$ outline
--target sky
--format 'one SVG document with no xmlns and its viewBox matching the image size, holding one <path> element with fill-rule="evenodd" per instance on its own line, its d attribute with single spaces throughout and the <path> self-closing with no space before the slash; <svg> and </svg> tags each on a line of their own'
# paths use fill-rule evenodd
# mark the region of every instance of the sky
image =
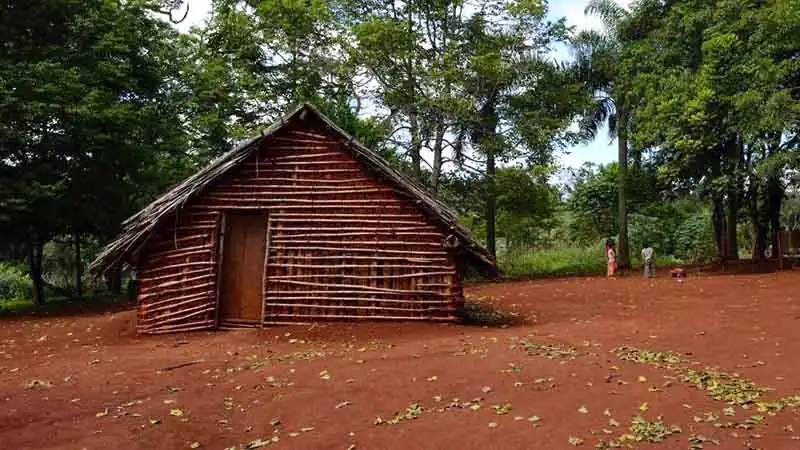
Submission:
<svg viewBox="0 0 800 450">
<path fill-rule="evenodd" d="M 611 141 L 606 130 L 602 129 L 595 140 L 589 143 L 568 148 L 560 158 L 561 165 L 565 167 L 578 167 L 587 162 L 605 164 L 616 160 L 617 151 L 615 142 Z M 567 25 L 575 27 L 579 30 L 586 29 L 603 29 L 600 22 L 596 17 L 584 15 L 584 10 L 589 0 L 551 0 L 549 16 L 551 20 L 557 20 L 565 16 Z M 211 10 L 211 0 L 188 0 L 189 12 L 186 20 L 175 27 L 182 31 L 187 31 L 193 26 L 201 26 Z M 569 57 L 569 51 L 563 47 L 554 52 L 554 58 L 562 60 Z M 632 0 L 616 0 L 625 7 L 630 4 Z M 183 8 L 176 16 L 182 18 Z"/>
</svg>

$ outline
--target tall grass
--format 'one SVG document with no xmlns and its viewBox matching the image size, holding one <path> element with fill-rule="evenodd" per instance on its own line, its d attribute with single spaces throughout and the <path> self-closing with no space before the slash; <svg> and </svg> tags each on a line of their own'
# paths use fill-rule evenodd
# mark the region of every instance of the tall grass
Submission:
<svg viewBox="0 0 800 450">
<path fill-rule="evenodd" d="M 603 245 L 588 247 L 567 247 L 547 249 L 515 248 L 505 251 L 498 255 L 498 263 L 508 279 L 520 279 L 538 277 L 600 275 L 606 273 L 606 262 Z M 673 266 L 682 264 L 682 261 L 670 255 L 657 255 L 656 262 L 657 267 Z M 640 270 L 642 265 L 640 254 L 636 251 L 631 251 L 632 263 L 634 270 Z"/>
</svg>

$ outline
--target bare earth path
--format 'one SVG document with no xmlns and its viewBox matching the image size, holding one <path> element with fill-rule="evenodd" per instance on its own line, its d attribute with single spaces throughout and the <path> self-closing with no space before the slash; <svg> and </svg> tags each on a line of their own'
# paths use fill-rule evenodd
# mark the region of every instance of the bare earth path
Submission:
<svg viewBox="0 0 800 450">
<path fill-rule="evenodd" d="M 470 297 L 489 298 L 529 319 L 528 325 L 499 328 L 428 324 L 325 324 L 250 331 L 139 337 L 133 332 L 133 312 L 85 316 L 0 319 L 0 449 L 85 449 L 282 448 L 313 449 L 552 449 L 629 447 L 675 449 L 800 449 L 800 279 L 800 272 L 781 274 L 692 278 L 681 284 L 672 279 L 569 279 L 482 285 L 469 290 Z"/>
</svg>

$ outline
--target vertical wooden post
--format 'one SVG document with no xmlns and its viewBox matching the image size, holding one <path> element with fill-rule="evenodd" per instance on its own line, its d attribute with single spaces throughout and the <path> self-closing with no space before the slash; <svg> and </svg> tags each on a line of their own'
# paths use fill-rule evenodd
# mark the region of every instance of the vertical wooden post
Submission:
<svg viewBox="0 0 800 450">
<path fill-rule="evenodd" d="M 269 261 L 271 237 L 271 231 L 272 227 L 271 214 L 267 213 L 267 229 L 265 239 L 265 252 L 262 285 L 262 308 L 260 322 L 260 327 L 264 328 L 265 317 L 269 278 Z"/>
<path fill-rule="evenodd" d="M 224 257 L 224 246 L 226 231 L 226 222 L 227 212 L 221 211 L 217 218 L 217 242 L 216 255 L 217 259 L 216 264 L 215 305 L 214 312 L 214 327 L 219 329 L 220 321 L 220 307 L 221 299 L 220 299 L 222 279 L 222 272 Z"/>
</svg>

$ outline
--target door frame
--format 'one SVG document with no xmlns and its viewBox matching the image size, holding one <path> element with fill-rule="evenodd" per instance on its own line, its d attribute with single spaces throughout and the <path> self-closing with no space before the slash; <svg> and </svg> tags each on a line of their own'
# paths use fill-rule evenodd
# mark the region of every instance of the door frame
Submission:
<svg viewBox="0 0 800 450">
<path fill-rule="evenodd" d="M 217 234 L 215 254 L 217 259 L 216 264 L 216 280 L 215 293 L 214 328 L 218 329 L 220 325 L 221 288 L 222 284 L 222 274 L 224 255 L 224 248 L 226 232 L 227 216 L 227 211 L 221 211 L 218 216 L 217 221 Z"/>
</svg>

